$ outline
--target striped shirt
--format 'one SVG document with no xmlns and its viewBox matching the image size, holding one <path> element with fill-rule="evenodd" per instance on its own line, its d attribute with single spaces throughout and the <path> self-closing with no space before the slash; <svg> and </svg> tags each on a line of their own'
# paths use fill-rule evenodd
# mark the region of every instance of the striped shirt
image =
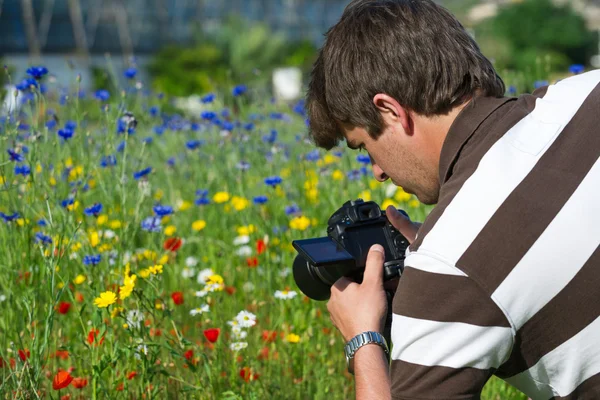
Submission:
<svg viewBox="0 0 600 400">
<path fill-rule="evenodd" d="M 438 203 L 424 222 L 415 241 L 408 248 L 404 271 L 393 302 L 391 382 L 393 399 L 464 399 L 479 398 L 482 388 L 492 375 L 500 377 L 534 399 L 583 399 L 600 398 L 600 87 L 600 70 L 571 77 L 517 98 L 475 98 L 456 118 L 443 145 L 440 162 L 441 189 Z"/>
</svg>

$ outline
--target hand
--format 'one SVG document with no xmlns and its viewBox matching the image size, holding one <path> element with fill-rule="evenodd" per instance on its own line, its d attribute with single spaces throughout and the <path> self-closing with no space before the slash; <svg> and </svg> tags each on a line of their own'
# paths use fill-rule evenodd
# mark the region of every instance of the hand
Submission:
<svg viewBox="0 0 600 400">
<path fill-rule="evenodd" d="M 383 264 L 385 259 L 384 250 L 381 245 L 376 244 L 371 247 L 368 254 L 362 283 L 358 284 L 345 277 L 339 278 L 331 288 L 331 296 L 327 306 L 332 322 L 341 333 L 347 342 L 358 334 L 367 331 L 374 331 L 383 333 L 387 310 L 387 302 L 383 284 Z"/>
<path fill-rule="evenodd" d="M 412 222 L 408 216 L 398 210 L 393 206 L 389 205 L 386 209 L 386 215 L 391 224 L 408 240 L 409 244 L 415 241 L 418 230 L 422 224 Z M 384 283 L 385 290 L 393 294 L 395 293 L 399 282 L 399 278 L 395 278 Z"/>
</svg>

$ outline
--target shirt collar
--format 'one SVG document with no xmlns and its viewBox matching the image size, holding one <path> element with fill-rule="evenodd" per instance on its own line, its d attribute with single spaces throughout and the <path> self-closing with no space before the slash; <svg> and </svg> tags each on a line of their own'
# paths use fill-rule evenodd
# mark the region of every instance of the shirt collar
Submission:
<svg viewBox="0 0 600 400">
<path fill-rule="evenodd" d="M 479 96 L 472 99 L 469 104 L 462 109 L 452 124 L 449 130 L 442 147 L 439 167 L 440 179 L 440 183 L 443 184 L 449 179 L 452 173 L 452 168 L 459 156 L 460 152 L 464 145 L 471 137 L 487 117 L 494 113 L 500 107 L 509 101 L 515 99 L 508 97 L 489 97 Z"/>
</svg>

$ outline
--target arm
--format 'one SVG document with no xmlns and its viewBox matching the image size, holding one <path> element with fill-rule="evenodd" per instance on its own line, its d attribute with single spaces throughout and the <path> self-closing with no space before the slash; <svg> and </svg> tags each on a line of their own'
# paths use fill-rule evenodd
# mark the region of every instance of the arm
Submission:
<svg viewBox="0 0 600 400">
<path fill-rule="evenodd" d="M 377 345 L 367 345 L 358 350 L 355 355 L 355 372 L 356 400 L 363 400 L 368 399 L 370 400 L 391 399 L 389 371 L 388 360 L 382 348 Z"/>
</svg>

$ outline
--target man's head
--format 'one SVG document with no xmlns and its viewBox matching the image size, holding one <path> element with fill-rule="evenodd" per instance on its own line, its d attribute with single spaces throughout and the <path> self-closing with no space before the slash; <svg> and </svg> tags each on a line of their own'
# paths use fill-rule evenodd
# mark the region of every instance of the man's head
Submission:
<svg viewBox="0 0 600 400">
<path fill-rule="evenodd" d="M 391 178 L 394 183 L 417 195 L 422 202 L 430 204 L 437 202 L 439 187 L 439 151 L 451 123 L 461 108 L 476 94 L 501 97 L 506 89 L 489 61 L 481 53 L 477 45 L 458 20 L 442 7 L 429 0 L 354 0 L 346 8 L 339 22 L 328 31 L 325 42 L 314 65 L 307 95 L 307 105 L 311 137 L 318 146 L 329 149 L 345 138 L 350 147 L 364 147 L 370 154 L 376 178 L 380 180 Z"/>
</svg>

